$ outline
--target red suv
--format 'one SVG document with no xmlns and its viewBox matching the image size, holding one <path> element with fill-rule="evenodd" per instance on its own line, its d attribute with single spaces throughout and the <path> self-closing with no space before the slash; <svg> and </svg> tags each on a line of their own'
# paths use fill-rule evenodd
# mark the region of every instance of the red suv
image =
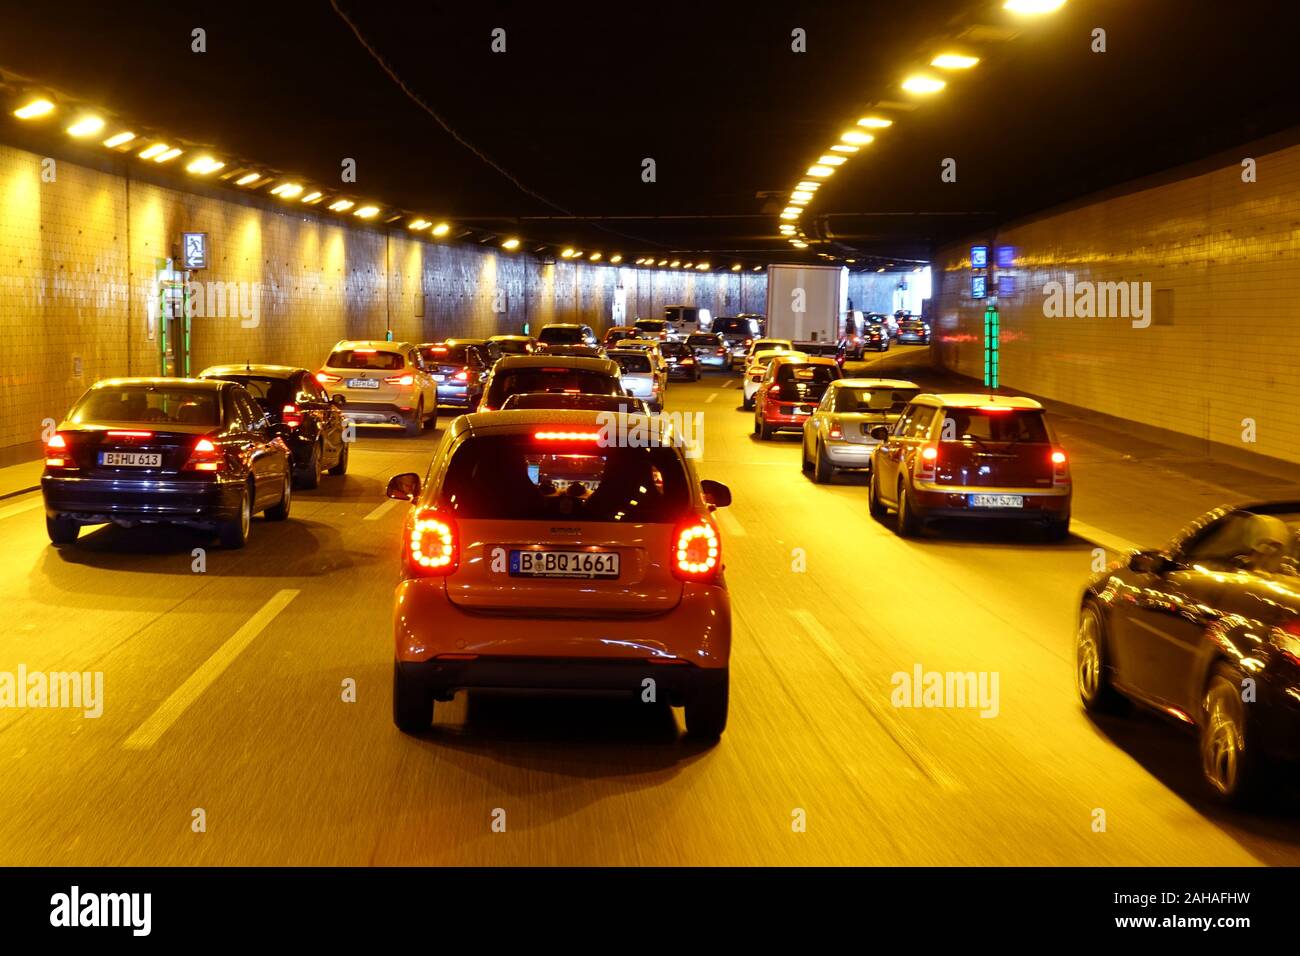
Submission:
<svg viewBox="0 0 1300 956">
<path fill-rule="evenodd" d="M 841 369 L 834 358 L 787 356 L 779 356 L 773 358 L 755 395 L 754 404 L 755 409 L 754 434 L 765 440 L 770 439 L 776 431 L 785 430 L 802 432 L 804 423 L 815 411 L 831 382 L 842 377 Z"/>
<path fill-rule="evenodd" d="M 916 395 L 894 427 L 877 426 L 870 434 L 881 441 L 873 453 L 869 500 L 870 513 L 882 518 L 890 507 L 897 509 L 897 531 L 900 536 L 915 536 L 931 518 L 970 517 L 1037 521 L 1052 540 L 1062 540 L 1068 535 L 1071 503 L 1071 479 L 1067 456 L 1060 446 L 1038 402 L 1027 398 L 976 394 Z"/>
</svg>

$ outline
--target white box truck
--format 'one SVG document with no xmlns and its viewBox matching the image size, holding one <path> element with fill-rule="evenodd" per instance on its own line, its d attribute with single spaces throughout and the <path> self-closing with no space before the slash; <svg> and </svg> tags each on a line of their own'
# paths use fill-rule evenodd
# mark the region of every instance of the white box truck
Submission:
<svg viewBox="0 0 1300 956">
<path fill-rule="evenodd" d="M 769 338 L 788 338 L 794 341 L 838 341 L 847 307 L 847 283 L 848 269 L 844 267 L 783 264 L 770 264 L 767 271 L 767 322 L 765 336 Z"/>
</svg>

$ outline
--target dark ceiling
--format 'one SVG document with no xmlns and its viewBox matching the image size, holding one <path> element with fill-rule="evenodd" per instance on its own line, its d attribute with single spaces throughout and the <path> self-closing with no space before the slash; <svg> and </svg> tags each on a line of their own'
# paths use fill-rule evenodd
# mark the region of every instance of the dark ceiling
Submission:
<svg viewBox="0 0 1300 956">
<path fill-rule="evenodd" d="M 338 189 L 341 158 L 358 160 L 356 196 L 499 234 L 634 256 L 651 253 L 761 262 L 793 252 L 777 234 L 777 213 L 805 168 L 875 103 L 896 122 L 831 178 L 801 220 L 819 250 L 852 257 L 925 258 L 935 243 L 1300 124 L 1288 3 L 1253 0 L 1070 0 L 1059 12 L 1029 20 L 1004 12 L 1001 0 L 914 0 L 789 3 L 433 3 L 338 1 L 288 4 L 50 3 L 5 11 L 0 66 L 153 128 Z M 930 99 L 916 100 L 898 89 L 899 78 L 957 40 L 983 60 Z M 207 31 L 207 53 L 191 53 L 191 29 Z M 957 160 L 957 183 L 940 182 L 940 162 Z M 1106 29 L 1107 53 L 1089 50 L 1094 27 Z M 791 52 L 791 30 L 806 30 L 807 53 Z M 506 53 L 489 48 L 494 27 L 506 29 Z M 642 159 L 655 159 L 657 182 L 642 182 Z M 388 63 L 397 81 L 365 49 L 363 41 Z M 399 80 L 442 121 L 412 102 Z"/>
</svg>

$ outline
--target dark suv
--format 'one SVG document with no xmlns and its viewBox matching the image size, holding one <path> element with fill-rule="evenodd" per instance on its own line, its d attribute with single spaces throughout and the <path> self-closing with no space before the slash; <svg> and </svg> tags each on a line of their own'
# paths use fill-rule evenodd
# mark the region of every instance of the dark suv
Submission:
<svg viewBox="0 0 1300 956">
<path fill-rule="evenodd" d="M 896 530 L 900 536 L 915 536 L 931 518 L 968 517 L 1040 522 L 1052 540 L 1062 540 L 1068 535 L 1071 501 L 1071 478 L 1067 457 L 1055 437 L 1038 402 L 1028 398 L 973 394 L 924 395 L 915 397 L 894 427 L 876 426 L 870 434 L 882 442 L 873 452 L 869 504 L 872 516 L 883 517 L 892 506 L 897 512 Z"/>
</svg>

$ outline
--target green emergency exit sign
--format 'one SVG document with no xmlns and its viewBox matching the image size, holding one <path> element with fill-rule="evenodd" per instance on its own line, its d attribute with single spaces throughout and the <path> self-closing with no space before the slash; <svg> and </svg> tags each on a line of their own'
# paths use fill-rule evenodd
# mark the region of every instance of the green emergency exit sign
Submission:
<svg viewBox="0 0 1300 956">
<path fill-rule="evenodd" d="M 984 314 L 984 385 L 991 389 L 997 389 L 999 385 L 999 349 L 1000 337 L 999 316 L 995 306 L 990 305 Z"/>
</svg>

